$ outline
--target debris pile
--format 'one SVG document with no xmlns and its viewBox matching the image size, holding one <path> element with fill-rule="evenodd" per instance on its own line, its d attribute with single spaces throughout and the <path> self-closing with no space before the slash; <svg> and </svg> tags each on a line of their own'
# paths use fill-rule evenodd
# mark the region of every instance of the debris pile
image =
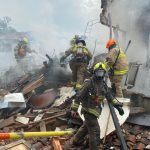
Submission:
<svg viewBox="0 0 150 150">
<path fill-rule="evenodd" d="M 62 86 L 62 82 L 58 82 L 57 86 L 53 86 L 50 84 L 53 79 L 47 79 L 48 73 L 52 66 L 47 65 L 50 67 L 42 69 L 34 74 L 27 74 L 20 78 L 15 85 L 5 90 L 4 89 L 0 90 L 1 103 L 3 102 L 2 100 L 5 96 L 13 94 L 23 94 L 26 106 L 27 107 L 17 107 L 18 103 L 17 99 L 13 100 L 13 107 L 9 106 L 0 110 L 0 133 L 8 133 L 15 132 L 20 135 L 23 135 L 24 132 L 31 132 L 60 131 L 76 131 L 82 124 L 82 118 L 72 118 L 70 114 L 70 106 L 75 96 L 75 93 L 72 87 Z M 10 138 L 9 140 L 0 140 L 0 150 L 13 150 L 17 149 L 28 150 L 34 149 L 35 150 L 58 150 L 65 149 L 65 147 L 69 147 L 66 142 L 71 141 L 72 135 L 63 135 L 65 136 L 54 137 L 44 137 L 40 138 L 38 137 L 27 139 L 23 139 L 15 141 Z M 123 132 L 129 149 L 142 149 L 149 146 L 150 142 L 150 129 L 143 126 L 135 125 L 132 123 L 125 123 L 122 127 Z M 104 143 L 101 145 L 102 149 L 120 149 L 120 142 L 115 131 L 104 138 L 101 143 Z M 83 147 L 75 147 L 69 149 L 83 149 Z M 64 85 L 68 85 L 66 81 L 63 81 Z M 85 142 L 87 148 L 88 146 L 88 142 Z"/>
<path fill-rule="evenodd" d="M 150 128 L 143 126 L 137 125 L 126 123 L 122 126 L 122 127 L 125 138 L 127 143 L 128 149 L 130 149 L 141 150 L 145 148 L 146 150 L 146 146 L 147 148 L 149 144 L 150 146 Z M 105 149 L 110 148 L 117 150 L 120 150 L 120 142 L 118 138 L 117 139 L 117 134 L 115 132 L 111 133 L 111 134 L 107 136 L 106 140 Z"/>
</svg>

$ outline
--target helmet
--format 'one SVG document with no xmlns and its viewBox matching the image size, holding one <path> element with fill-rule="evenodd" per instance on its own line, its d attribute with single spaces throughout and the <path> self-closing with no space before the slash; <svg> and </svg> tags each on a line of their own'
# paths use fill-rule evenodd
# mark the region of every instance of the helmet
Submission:
<svg viewBox="0 0 150 150">
<path fill-rule="evenodd" d="M 104 64 L 100 62 L 101 63 L 97 63 L 94 67 L 94 77 L 97 79 L 103 79 L 105 75 L 107 70 L 105 64 Z"/>
<path fill-rule="evenodd" d="M 82 46 L 86 46 L 86 44 L 85 40 L 84 40 L 80 38 L 77 40 L 76 39 L 76 44 L 81 43 L 84 45 Z"/>
<path fill-rule="evenodd" d="M 116 44 L 115 40 L 113 39 L 109 39 L 106 45 L 106 49 L 107 47 L 108 49 L 112 46 Z"/>
<path fill-rule="evenodd" d="M 27 45 L 29 42 L 28 38 L 24 37 L 23 39 L 23 43 L 24 41 Z"/>
<path fill-rule="evenodd" d="M 98 63 L 94 66 L 94 73 L 97 69 L 101 68 L 106 71 L 107 71 L 107 68 L 105 64 L 100 62 Z"/>
</svg>

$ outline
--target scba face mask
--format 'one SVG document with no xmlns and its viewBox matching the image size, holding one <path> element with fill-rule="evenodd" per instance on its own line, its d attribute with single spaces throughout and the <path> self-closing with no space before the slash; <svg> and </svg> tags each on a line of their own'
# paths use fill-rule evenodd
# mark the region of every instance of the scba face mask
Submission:
<svg viewBox="0 0 150 150">
<path fill-rule="evenodd" d="M 96 79 L 103 79 L 105 75 L 105 70 L 103 69 L 97 69 L 99 70 L 95 71 L 95 75 Z"/>
<path fill-rule="evenodd" d="M 76 45 L 79 46 L 83 46 L 83 44 L 84 43 L 80 42 Z"/>
</svg>

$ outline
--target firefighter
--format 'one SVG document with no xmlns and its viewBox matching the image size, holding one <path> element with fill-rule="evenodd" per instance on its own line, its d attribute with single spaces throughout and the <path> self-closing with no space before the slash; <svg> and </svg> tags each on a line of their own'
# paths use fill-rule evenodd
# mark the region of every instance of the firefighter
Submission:
<svg viewBox="0 0 150 150">
<path fill-rule="evenodd" d="M 100 129 L 97 118 L 99 118 L 100 115 L 102 110 L 102 105 L 104 98 L 105 98 L 110 101 L 117 110 L 118 110 L 120 115 L 123 115 L 124 113 L 123 109 L 122 108 L 122 104 L 114 98 L 107 88 L 106 85 L 105 80 L 107 72 L 107 68 L 106 68 L 105 64 L 101 63 L 97 63 L 94 67 L 94 73 L 92 77 L 84 82 L 83 87 L 77 92 L 75 100 L 72 106 L 71 107 L 72 110 L 71 113 L 73 117 L 76 117 L 78 108 L 81 102 L 82 106 L 81 112 L 84 116 L 85 120 L 83 124 L 79 129 L 78 131 L 74 136 L 72 142 L 73 145 L 71 146 L 78 146 L 83 144 L 84 138 L 88 132 L 89 135 L 89 142 L 90 150 L 99 150 L 100 140 Z"/>
<path fill-rule="evenodd" d="M 84 78 L 87 68 L 88 65 L 90 60 L 91 60 L 92 56 L 90 52 L 86 46 L 86 44 L 84 40 L 79 38 L 78 38 L 75 43 L 75 45 L 74 45 L 70 48 L 68 49 L 70 50 L 65 51 L 65 55 L 60 58 L 60 63 L 61 63 L 70 55 L 72 55 L 69 64 L 72 71 L 72 79 L 71 83 L 75 88 L 77 90 L 81 88 L 82 86 L 82 84 L 84 80 Z"/>
<path fill-rule="evenodd" d="M 29 42 L 28 38 L 24 37 L 21 41 L 20 40 L 17 46 L 16 46 L 14 50 L 15 54 L 16 61 L 18 62 L 23 58 L 25 57 L 27 53 L 31 53 L 32 51 L 29 46 L 28 47 Z"/>
<path fill-rule="evenodd" d="M 118 47 L 115 40 L 113 39 L 111 39 L 107 42 L 106 47 L 108 49 L 108 53 L 106 59 L 106 64 L 109 69 L 110 67 L 110 80 L 112 84 L 112 86 L 117 97 L 123 97 L 122 89 L 121 85 L 123 78 L 124 75 L 127 74 L 128 70 L 128 64 L 129 66 L 128 62 L 127 57 L 123 51 Z"/>
</svg>

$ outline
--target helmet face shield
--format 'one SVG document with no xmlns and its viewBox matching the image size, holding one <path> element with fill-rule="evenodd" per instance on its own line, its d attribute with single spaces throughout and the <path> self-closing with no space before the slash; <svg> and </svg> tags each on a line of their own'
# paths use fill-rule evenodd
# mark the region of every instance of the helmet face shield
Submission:
<svg viewBox="0 0 150 150">
<path fill-rule="evenodd" d="M 95 77 L 98 79 L 103 79 L 103 78 L 105 75 L 105 70 L 103 69 L 99 69 L 95 71 Z"/>
<path fill-rule="evenodd" d="M 81 46 L 83 46 L 83 44 L 84 43 L 80 42 L 76 45 Z"/>
</svg>

